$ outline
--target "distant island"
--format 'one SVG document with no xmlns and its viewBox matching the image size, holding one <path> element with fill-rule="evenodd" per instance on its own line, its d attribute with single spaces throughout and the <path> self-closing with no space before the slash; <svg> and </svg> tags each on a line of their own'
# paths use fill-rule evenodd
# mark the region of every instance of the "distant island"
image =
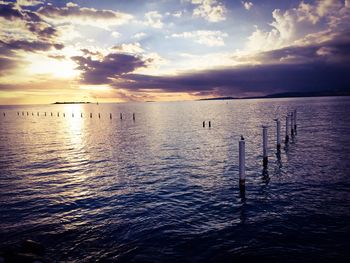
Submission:
<svg viewBox="0 0 350 263">
<path fill-rule="evenodd" d="M 229 100 L 238 99 L 234 97 L 218 97 L 216 98 L 208 98 L 200 99 L 200 101 L 215 100 Z"/>
<path fill-rule="evenodd" d="M 218 100 L 224 100 L 245 99 L 253 99 L 274 98 L 287 98 L 308 97 L 315 97 L 336 96 L 350 96 L 350 91 L 319 91 L 317 92 L 293 92 L 279 93 L 271 94 L 263 96 L 241 97 L 243 98 L 227 97 L 221 97 L 209 98 L 199 99 L 199 101 Z"/>
<path fill-rule="evenodd" d="M 56 103 L 52 103 L 55 104 L 89 104 L 92 102 L 54 102 Z"/>
</svg>

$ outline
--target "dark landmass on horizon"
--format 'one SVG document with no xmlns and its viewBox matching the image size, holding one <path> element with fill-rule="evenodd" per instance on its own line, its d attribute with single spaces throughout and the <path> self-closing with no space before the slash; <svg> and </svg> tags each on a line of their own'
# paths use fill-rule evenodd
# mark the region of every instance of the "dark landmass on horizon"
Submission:
<svg viewBox="0 0 350 263">
<path fill-rule="evenodd" d="M 56 103 L 52 103 L 55 104 L 89 104 L 92 102 L 54 102 Z"/>
<path fill-rule="evenodd" d="M 276 93 L 263 96 L 259 96 L 243 97 L 242 98 L 236 97 L 221 97 L 211 98 L 199 99 L 199 101 L 222 100 L 244 99 L 252 99 L 273 98 L 287 98 L 308 97 L 315 97 L 336 96 L 350 96 L 350 91 L 323 91 L 319 92 L 294 92 Z"/>
</svg>

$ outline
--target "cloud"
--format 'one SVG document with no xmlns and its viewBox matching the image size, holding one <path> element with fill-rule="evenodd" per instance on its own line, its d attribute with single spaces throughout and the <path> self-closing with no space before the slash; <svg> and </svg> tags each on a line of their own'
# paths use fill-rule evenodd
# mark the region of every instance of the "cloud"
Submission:
<svg viewBox="0 0 350 263">
<path fill-rule="evenodd" d="M 226 10 L 225 6 L 221 3 L 215 0 L 192 0 L 191 3 L 197 6 L 193 11 L 193 16 L 203 18 L 210 22 L 218 22 L 222 21 L 226 19 L 225 15 L 227 11 Z"/>
<path fill-rule="evenodd" d="M 302 1 L 297 7 L 284 11 L 276 8 L 272 13 L 273 20 L 270 24 L 272 30 L 265 31 L 256 26 L 255 27 L 255 31 L 248 37 L 248 41 L 246 47 L 247 50 L 256 51 L 270 50 L 292 45 L 297 41 L 302 44 L 302 39 L 305 38 L 311 39 L 314 34 L 318 35 L 313 39 L 316 40 L 323 33 L 324 37 L 348 28 L 350 21 L 350 7 L 348 7 L 344 1 L 332 0 L 320 0 L 312 4 L 308 4 Z M 325 38 L 317 40 L 319 42 L 324 41 Z M 325 28 L 322 33 L 319 28 Z"/>
<path fill-rule="evenodd" d="M 213 47 L 214 46 L 224 46 L 225 44 L 223 39 L 229 35 L 220 31 L 213 31 L 199 30 L 197 31 L 185 32 L 172 34 L 171 37 L 175 38 L 179 38 L 192 39 L 197 43 Z"/>
<path fill-rule="evenodd" d="M 111 33 L 112 37 L 117 38 L 118 38 L 122 35 L 118 32 L 115 31 Z"/>
<path fill-rule="evenodd" d="M 0 76 L 2 76 L 15 69 L 18 67 L 18 61 L 16 60 L 3 57 L 0 57 Z"/>
<path fill-rule="evenodd" d="M 246 1 L 248 2 L 241 1 L 243 2 L 241 2 L 243 6 L 246 10 L 250 10 L 253 6 L 253 3 L 251 2 Z"/>
<path fill-rule="evenodd" d="M 35 41 L 17 40 L 13 40 L 5 42 L 1 40 L 0 41 L 0 45 L 10 50 L 22 50 L 27 52 L 46 51 L 47 51 L 53 48 L 57 50 L 60 50 L 64 48 L 64 44 L 59 44 L 47 42 L 39 41 Z"/>
<path fill-rule="evenodd" d="M 339 89 L 346 90 L 350 84 L 350 78 L 348 74 L 349 68 L 341 67 L 330 67 L 320 64 L 288 64 L 284 65 L 264 65 L 250 66 L 217 70 L 204 71 L 176 76 L 126 75 L 127 81 L 115 84 L 117 88 L 129 89 L 133 91 L 138 90 L 160 90 L 164 92 L 187 92 L 191 93 L 196 92 L 200 93 L 207 92 L 207 94 L 224 96 L 228 95 L 235 96 L 247 96 L 258 93 L 264 95 L 275 93 L 295 91 L 304 92 L 309 91 L 332 90 Z"/>
<path fill-rule="evenodd" d="M 77 63 L 78 67 L 76 68 L 82 72 L 81 77 L 81 82 L 85 84 L 91 84 L 95 85 L 100 84 L 106 84 L 111 83 L 113 79 L 117 79 L 121 77 L 125 74 L 130 73 L 139 68 L 147 67 L 147 64 L 151 62 L 151 61 L 143 59 L 137 56 L 126 54 L 114 53 L 110 53 L 104 57 L 100 60 L 93 60 L 91 57 L 77 56 L 72 57 L 72 60 Z"/>
<path fill-rule="evenodd" d="M 36 6 L 43 3 L 43 1 L 33 0 L 17 0 L 17 4 L 20 6 Z"/>
<path fill-rule="evenodd" d="M 179 18 L 183 15 L 184 11 L 176 11 L 171 15 L 174 17 Z"/>
<path fill-rule="evenodd" d="M 160 15 L 157 11 L 150 11 L 145 14 L 145 20 L 144 24 L 150 26 L 154 28 L 158 28 L 159 29 L 163 27 L 162 17 L 161 13 Z"/>
<path fill-rule="evenodd" d="M 143 51 L 145 50 L 141 47 L 140 43 L 136 42 L 135 43 L 123 44 L 115 46 L 112 49 L 118 52 L 119 53 L 128 53 L 132 54 L 145 52 Z"/>
<path fill-rule="evenodd" d="M 23 27 L 22 31 L 23 35 L 29 32 L 24 32 L 24 30 L 28 30 L 35 37 L 42 39 L 52 39 L 57 37 L 58 33 L 56 29 L 46 22 L 35 12 L 28 10 L 22 8 L 13 3 L 0 3 L 0 17 L 6 19 L 3 23 L 8 23 L 8 21 L 16 21 L 20 24 L 18 25 Z M 4 31 L 9 31 L 14 28 L 8 28 L 4 25 Z M 26 2 L 22 3 L 30 4 Z M 12 36 L 14 34 L 9 34 Z M 34 5 L 34 1 L 32 4 Z"/>
<path fill-rule="evenodd" d="M 262 52 L 256 58 L 261 64 L 251 65 L 245 65 L 238 67 L 229 67 L 209 70 L 193 71 L 177 75 L 165 76 L 155 76 L 136 74 L 128 74 L 121 76 L 118 82 L 111 84 L 118 88 L 133 91 L 182 92 L 220 96 L 236 96 L 265 95 L 273 93 L 288 92 L 294 91 L 298 92 L 327 91 L 337 90 L 344 91 L 349 90 L 350 84 L 350 65 L 350 32 L 348 32 L 346 37 L 311 46 L 288 47 L 280 49 Z"/>
<path fill-rule="evenodd" d="M 24 17 L 24 13 L 23 15 L 19 10 L 15 8 L 15 4 L 11 3 L 6 3 L 0 2 L 0 16 L 6 19 L 13 20 L 18 18 L 21 19 Z"/>
<path fill-rule="evenodd" d="M 51 5 L 42 6 L 37 10 L 40 15 L 56 20 L 52 22 L 61 23 L 63 19 L 63 21 L 67 22 L 93 26 L 100 27 L 108 29 L 109 26 L 116 25 L 120 25 L 125 23 L 129 21 L 133 17 L 129 14 L 110 10 L 98 10 L 94 8 L 79 7 L 77 4 L 71 3 L 67 3 L 65 7 L 58 7 Z"/>
<path fill-rule="evenodd" d="M 139 33 L 134 34 L 133 38 L 139 39 L 145 37 L 146 35 L 147 34 L 143 32 L 139 32 Z"/>
</svg>

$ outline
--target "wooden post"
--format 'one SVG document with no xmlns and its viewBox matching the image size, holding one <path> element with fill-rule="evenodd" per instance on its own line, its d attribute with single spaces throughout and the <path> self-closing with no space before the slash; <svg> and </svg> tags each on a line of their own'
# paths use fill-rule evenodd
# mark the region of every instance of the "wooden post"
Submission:
<svg viewBox="0 0 350 263">
<path fill-rule="evenodd" d="M 266 168 L 268 164 L 268 139 L 267 130 L 267 126 L 263 126 L 263 167 Z"/>
</svg>

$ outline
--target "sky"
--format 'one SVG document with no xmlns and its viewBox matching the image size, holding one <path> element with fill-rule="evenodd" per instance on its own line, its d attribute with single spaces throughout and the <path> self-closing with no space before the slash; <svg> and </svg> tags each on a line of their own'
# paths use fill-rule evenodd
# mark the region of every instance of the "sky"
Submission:
<svg viewBox="0 0 350 263">
<path fill-rule="evenodd" d="M 0 0 L 0 104 L 38 104 L 59 101 L 123 102 L 134 101 L 175 101 L 228 96 L 237 97 L 258 96 L 287 92 L 350 91 L 350 0 L 323 0 L 319 1 L 279 0 L 224 1 L 218 0 L 103 0 L 57 1 L 35 0 Z"/>
</svg>

